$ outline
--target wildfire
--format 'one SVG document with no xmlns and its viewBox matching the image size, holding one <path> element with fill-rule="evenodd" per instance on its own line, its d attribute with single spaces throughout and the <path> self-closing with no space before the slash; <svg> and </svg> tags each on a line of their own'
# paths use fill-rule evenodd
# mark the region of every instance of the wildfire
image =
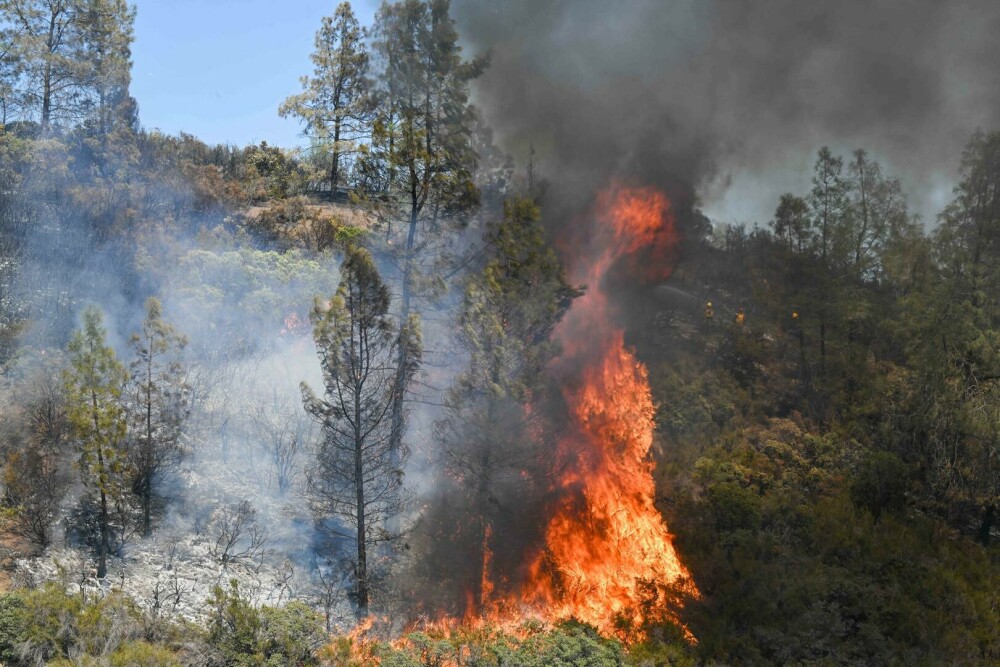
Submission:
<svg viewBox="0 0 1000 667">
<path fill-rule="evenodd" d="M 484 538 L 478 599 L 469 591 L 464 618 L 440 618 L 422 623 L 421 628 L 449 635 L 469 629 L 496 627 L 517 637 L 537 626 L 571 618 L 591 624 L 603 634 L 629 640 L 640 638 L 645 625 L 676 619 L 682 595 L 699 595 L 691 578 L 674 549 L 672 537 L 654 503 L 656 489 L 648 453 L 653 441 L 655 409 L 646 369 L 627 346 L 608 292 L 615 283 L 656 284 L 670 276 L 678 242 L 669 200 L 656 190 L 613 187 L 600 194 L 593 227 L 579 230 L 588 235 L 585 243 L 574 240 L 574 281 L 589 285 L 586 294 L 576 300 L 555 333 L 564 351 L 553 371 L 560 382 L 568 414 L 567 426 L 554 454 L 557 474 L 540 552 L 526 557 L 526 575 L 514 590 L 493 573 L 492 530 L 488 525 Z"/>
<path fill-rule="evenodd" d="M 562 389 L 570 414 L 570 428 L 558 446 L 558 459 L 564 470 L 559 480 L 559 501 L 547 525 L 545 550 L 531 567 L 532 576 L 522 598 L 533 606 L 542 605 L 550 619 L 573 617 L 593 625 L 606 634 L 621 634 L 652 620 L 674 617 L 676 592 L 697 593 L 673 546 L 672 538 L 654 502 L 653 466 L 647 455 L 652 444 L 655 410 L 645 368 L 625 346 L 623 329 L 616 326 L 604 285 L 611 271 L 622 265 L 629 281 L 661 281 L 669 276 L 677 240 L 668 199 L 652 189 L 613 188 L 599 196 L 594 252 L 580 276 L 591 288 L 576 302 L 556 333 L 566 351 L 559 370 L 567 376 Z"/>
</svg>

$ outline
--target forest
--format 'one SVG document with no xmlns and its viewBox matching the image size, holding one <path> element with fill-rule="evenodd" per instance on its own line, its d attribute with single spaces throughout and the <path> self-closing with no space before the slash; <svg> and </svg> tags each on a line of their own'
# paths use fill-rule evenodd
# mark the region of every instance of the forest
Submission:
<svg viewBox="0 0 1000 667">
<path fill-rule="evenodd" d="M 803 189 L 769 194 L 770 219 L 726 222 L 709 218 L 692 157 L 703 142 L 658 143 L 634 120 L 582 105 L 552 106 L 530 144 L 504 145 L 529 115 L 534 81 L 514 68 L 514 47 L 479 51 L 459 29 L 466 3 L 432 0 L 384 1 L 367 27 L 343 1 L 317 27 L 309 72 L 289 72 L 289 96 L 274 112 L 299 122 L 306 147 L 209 145 L 195 136 L 146 129 L 130 86 L 137 10 L 125 0 L 0 0 L 0 664 L 22 666 L 325 666 L 996 665 L 1000 658 L 1000 127 L 964 128 L 964 149 L 936 157 L 955 173 L 947 203 L 929 219 L 914 212 L 912 185 L 875 149 L 830 136 L 797 157 Z M 672 132 L 658 117 L 649 132 Z"/>
</svg>

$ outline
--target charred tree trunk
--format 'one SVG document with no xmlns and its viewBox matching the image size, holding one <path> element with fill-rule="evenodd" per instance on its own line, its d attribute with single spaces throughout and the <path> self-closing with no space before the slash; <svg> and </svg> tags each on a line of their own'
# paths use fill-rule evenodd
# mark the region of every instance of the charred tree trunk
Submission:
<svg viewBox="0 0 1000 667">
<path fill-rule="evenodd" d="M 142 471 L 143 477 L 142 491 L 143 527 L 142 533 L 144 537 L 149 537 L 151 533 L 151 521 L 150 513 L 152 485 L 153 429 L 152 400 L 152 352 L 150 352 L 150 358 L 147 364 L 146 406 L 146 438 L 142 461 L 146 469 Z"/>
<path fill-rule="evenodd" d="M 361 396 L 362 392 L 361 381 L 357 380 L 354 395 L 354 468 L 356 497 L 357 547 L 357 586 L 358 618 L 367 617 L 369 606 L 369 587 L 367 567 L 367 550 L 366 525 L 364 475 L 364 439 L 361 428 L 362 411 L 361 406 Z"/>
<path fill-rule="evenodd" d="M 341 121 L 339 117 L 334 121 L 334 144 L 331 159 L 332 159 L 331 172 L 331 197 L 336 198 L 337 191 L 339 183 L 339 168 L 340 154 L 339 145 L 341 134 Z"/>
<path fill-rule="evenodd" d="M 985 507 L 982 515 L 980 525 L 977 534 L 978 541 L 985 547 L 989 545 L 991 536 L 992 528 L 996 520 L 997 509 L 995 505 L 990 505 Z"/>
<path fill-rule="evenodd" d="M 98 483 L 100 499 L 100 513 L 99 517 L 100 539 L 98 550 L 98 559 L 97 578 L 103 580 L 107 575 L 107 557 L 109 549 L 109 515 L 106 490 L 107 478 L 105 463 L 102 448 L 99 443 L 100 428 L 97 398 L 96 394 L 91 393 L 95 433 L 98 437 L 97 455 L 98 469 Z"/>
<path fill-rule="evenodd" d="M 416 176 L 411 170 L 411 206 L 402 280 L 402 298 L 400 320 L 400 326 L 406 326 L 411 312 L 413 269 L 413 257 L 420 205 L 418 198 Z M 401 443 L 404 427 L 404 417 L 403 404 L 407 387 L 407 370 L 410 366 L 407 347 L 399 346 L 391 419 L 392 429 L 392 464 L 396 466 L 401 459 Z"/>
</svg>

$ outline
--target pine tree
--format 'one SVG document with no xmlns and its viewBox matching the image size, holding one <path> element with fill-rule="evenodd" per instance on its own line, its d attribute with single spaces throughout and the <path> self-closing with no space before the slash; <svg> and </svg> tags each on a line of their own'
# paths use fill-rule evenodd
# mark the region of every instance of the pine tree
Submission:
<svg viewBox="0 0 1000 667">
<path fill-rule="evenodd" d="M 372 548 L 395 537 L 386 524 L 403 510 L 401 461 L 393 449 L 400 435 L 392 413 L 398 389 L 397 377 L 401 374 L 407 380 L 414 374 L 420 351 L 415 319 L 397 331 L 388 316 L 390 297 L 369 253 L 362 249 L 350 249 L 341 268 L 341 281 L 335 296 L 326 304 L 317 301 L 312 313 L 315 340 L 323 373 L 325 396 L 320 399 L 305 382 L 301 385 L 304 407 L 322 429 L 316 464 L 308 480 L 314 509 L 320 521 L 335 517 L 350 527 L 356 540 L 356 558 L 354 562 L 355 595 L 360 616 L 367 615 L 370 601 Z M 407 359 L 409 366 L 401 370 L 395 366 L 399 358 Z"/>
<path fill-rule="evenodd" d="M 905 299 L 906 326 L 913 332 L 910 341 L 913 378 L 903 426 L 907 449 L 919 459 L 938 498 L 953 508 L 972 507 L 980 511 L 978 537 L 985 545 L 1000 512 L 1000 433 L 995 426 L 1000 420 L 1000 308 L 996 298 L 1000 287 L 1000 133 L 976 133 L 965 150 L 954 200 L 945 210 L 933 238 L 937 271 L 922 289 L 916 290 Z"/>
<path fill-rule="evenodd" d="M 841 264 L 843 250 L 840 232 L 848 206 L 847 185 L 842 176 L 843 159 L 833 155 L 829 147 L 820 148 L 814 168 L 813 187 L 809 201 L 813 214 L 813 224 L 820 264 L 820 298 L 818 302 L 820 357 L 820 374 L 825 377 L 827 369 L 827 357 L 828 329 L 832 316 L 828 301 L 837 288 L 832 279 L 833 269 Z"/>
<path fill-rule="evenodd" d="M 356 143 L 365 133 L 372 111 L 372 100 L 369 80 L 367 76 L 369 55 L 362 39 L 362 32 L 349 2 L 343 2 L 337 8 L 333 17 L 324 17 L 315 38 L 315 49 L 311 56 L 314 67 L 313 77 L 302 77 L 303 92 L 285 100 L 279 109 L 280 116 L 296 116 L 305 124 L 305 135 L 313 139 L 315 144 L 329 152 L 331 193 L 336 193 L 342 182 L 342 163 L 344 158 L 350 158 L 358 149 Z"/>
<path fill-rule="evenodd" d="M 44 132 L 54 123 L 78 119 L 83 116 L 86 107 L 81 85 L 85 69 L 82 65 L 83 37 L 78 25 L 85 9 L 83 0 L 4 0 L 0 5 L 0 18 L 8 27 L 6 32 L 14 57 L 20 61 L 23 78 L 19 83 L 19 96 L 24 107 L 32 109 Z"/>
<path fill-rule="evenodd" d="M 187 340 L 163 320 L 160 301 L 152 297 L 145 302 L 147 315 L 140 332 L 132 336 L 131 343 L 135 356 L 130 365 L 131 379 L 129 386 L 129 419 L 132 429 L 128 454 L 133 488 L 139 497 L 142 510 L 142 532 L 145 537 L 151 535 L 151 508 L 155 483 L 169 467 L 178 464 L 185 454 L 180 438 L 184 421 L 188 412 L 188 388 L 185 377 L 185 370 L 179 358 Z"/>
<path fill-rule="evenodd" d="M 427 278 L 428 260 L 440 258 L 444 222 L 454 221 L 478 205 L 479 195 L 472 178 L 477 159 L 472 140 L 476 114 L 469 102 L 469 84 L 483 72 L 487 62 L 483 59 L 463 60 L 448 0 L 405 0 L 395 4 L 384 3 L 377 14 L 373 32 L 375 51 L 381 71 L 378 81 L 379 109 L 373 126 L 372 147 L 360 166 L 374 194 L 367 200 L 372 211 L 384 227 L 401 275 L 401 321 L 408 321 L 416 296 L 427 296 L 435 281 Z M 401 374 L 393 414 L 397 433 L 402 434 L 403 402 L 407 387 Z M 396 365 L 403 370 L 411 364 L 402 356 Z"/>
<path fill-rule="evenodd" d="M 106 335 L 100 312 L 93 306 L 84 311 L 83 327 L 74 334 L 69 346 L 70 364 L 64 378 L 67 400 L 67 414 L 81 453 L 81 466 L 84 482 L 97 492 L 99 499 L 99 536 L 97 577 L 103 579 L 107 572 L 107 561 L 112 535 L 111 514 L 113 509 L 123 501 L 126 491 L 127 470 L 126 433 L 126 415 L 121 399 L 128 376 L 125 368 L 105 341 Z"/>
<path fill-rule="evenodd" d="M 79 20 L 83 48 L 81 68 L 83 89 L 89 100 L 90 116 L 96 135 L 103 138 L 110 134 L 123 120 L 127 126 L 131 126 L 135 105 L 129 94 L 131 78 L 131 45 L 134 39 L 135 8 L 130 6 L 126 0 L 88 0 Z"/>
<path fill-rule="evenodd" d="M 848 168 L 849 204 L 846 228 L 846 258 L 852 277 L 859 281 L 878 279 L 882 274 L 881 258 L 889 239 L 900 232 L 908 221 L 905 199 L 899 180 L 885 176 L 879 163 L 871 159 L 865 150 L 856 150 Z"/>
<path fill-rule="evenodd" d="M 470 583 L 476 604 L 481 608 L 488 603 L 488 582 L 512 578 L 513 573 L 490 572 L 494 541 L 510 540 L 509 532 L 497 529 L 496 520 L 512 515 L 509 502 L 525 503 L 539 490 L 546 469 L 543 444 L 547 434 L 536 407 L 541 395 L 543 369 L 556 351 L 548 338 L 578 292 L 566 282 L 560 262 L 544 238 L 538 207 L 532 199 L 514 199 L 505 203 L 503 222 L 489 230 L 485 240 L 492 253 L 484 268 L 468 280 L 458 322 L 458 339 L 469 355 L 469 367 L 458 379 L 446 398 L 446 416 L 437 426 L 441 464 L 450 477 L 459 481 L 461 500 L 448 502 L 459 513 L 453 529 L 464 533 L 469 526 L 476 526 L 469 557 L 477 563 L 476 575 Z"/>
</svg>

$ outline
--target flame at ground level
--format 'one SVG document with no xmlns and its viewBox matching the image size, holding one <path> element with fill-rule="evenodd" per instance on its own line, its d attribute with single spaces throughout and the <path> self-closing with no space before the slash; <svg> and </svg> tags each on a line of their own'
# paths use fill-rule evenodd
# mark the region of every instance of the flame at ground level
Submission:
<svg viewBox="0 0 1000 667">
<path fill-rule="evenodd" d="M 653 463 L 647 458 L 653 439 L 655 410 L 645 368 L 625 346 L 623 330 L 616 325 L 604 283 L 612 268 L 633 284 L 663 281 L 671 272 L 677 241 L 668 198 L 655 190 L 613 187 L 599 196 L 592 247 L 597 249 L 590 257 L 574 258 L 588 269 L 574 272 L 590 286 L 586 295 L 577 300 L 556 333 L 566 351 L 557 371 L 563 376 L 563 392 L 569 413 L 569 428 L 558 446 L 560 496 L 545 530 L 545 548 L 531 568 L 532 576 L 522 592 L 522 602 L 544 609 L 548 619 L 573 617 L 593 625 L 606 634 L 622 634 L 645 624 L 676 617 L 679 594 L 698 595 L 689 574 L 678 557 L 664 521 L 654 502 Z"/>
<path fill-rule="evenodd" d="M 574 618 L 594 625 L 607 636 L 675 616 L 678 593 L 694 593 L 689 574 L 679 560 L 664 522 L 654 504 L 655 486 L 647 454 L 652 442 L 654 409 L 645 369 L 624 346 L 620 331 L 599 366 L 585 369 L 584 383 L 567 397 L 574 411 L 575 431 L 561 443 L 561 457 L 580 456 L 581 468 L 567 470 L 561 481 L 566 492 L 546 530 L 546 549 L 533 568 L 533 577 L 522 599 L 534 607 L 541 603 L 549 618 Z"/>
<path fill-rule="evenodd" d="M 560 384 L 566 409 L 565 427 L 554 453 L 555 478 L 542 532 L 544 544 L 536 552 L 523 554 L 525 575 L 516 585 L 495 572 L 491 542 L 502 537 L 485 525 L 476 595 L 469 591 L 465 616 L 420 623 L 422 629 L 444 632 L 493 626 L 515 635 L 528 619 L 549 624 L 571 617 L 595 626 L 602 634 L 629 640 L 640 639 L 644 625 L 676 620 L 682 597 L 699 595 L 690 576 L 674 549 L 672 536 L 654 502 L 656 491 L 649 451 L 653 442 L 655 409 L 645 367 L 627 347 L 608 293 L 607 283 L 627 286 L 657 284 L 671 275 L 677 242 L 669 200 L 654 190 L 613 187 L 599 195 L 594 225 L 576 228 L 586 239 L 574 243 L 571 272 L 575 281 L 589 285 L 585 295 L 577 299 L 555 332 L 564 352 L 550 371 Z"/>
</svg>

